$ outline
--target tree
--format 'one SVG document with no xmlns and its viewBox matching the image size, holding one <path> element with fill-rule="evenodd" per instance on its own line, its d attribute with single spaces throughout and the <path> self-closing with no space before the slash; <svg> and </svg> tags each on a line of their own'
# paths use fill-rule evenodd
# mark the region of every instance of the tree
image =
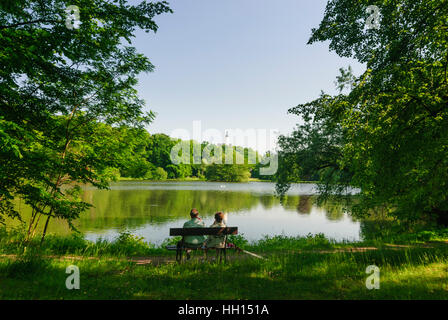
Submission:
<svg viewBox="0 0 448 320">
<path fill-rule="evenodd" d="M 244 182 L 248 180 L 250 176 L 250 172 L 247 167 L 247 166 L 235 164 L 230 165 L 230 164 L 215 164 L 207 166 L 205 173 L 205 178 L 209 181 L 214 181 L 237 182 Z"/>
<path fill-rule="evenodd" d="M 121 129 L 121 133 L 123 141 L 123 145 L 120 146 L 122 151 L 118 163 L 118 167 L 120 171 L 120 175 L 125 177 L 140 178 L 150 178 L 151 172 L 155 170 L 155 166 L 146 159 L 149 152 L 150 144 L 150 135 L 145 129 L 125 127 L 124 125 Z"/>
<path fill-rule="evenodd" d="M 323 94 L 315 101 L 292 108 L 288 112 L 302 117 L 304 124 L 298 125 L 291 135 L 279 137 L 279 169 L 276 177 L 277 183 L 276 188 L 278 193 L 282 195 L 286 193 L 291 183 L 302 181 L 317 181 L 320 194 L 318 202 L 326 201 L 330 197 L 341 197 L 345 200 L 349 201 L 347 190 L 352 183 L 353 174 L 349 167 L 344 167 L 342 162 L 343 148 L 346 144 L 345 129 L 340 126 L 340 118 L 330 111 L 334 102 L 345 97 L 341 94 L 338 98 Z M 335 84 L 343 90 L 340 80 Z"/>
<path fill-rule="evenodd" d="M 335 158 L 336 170 L 349 172 L 348 179 L 328 179 L 329 183 L 337 187 L 348 183 L 361 189 L 360 202 L 354 209 L 358 215 L 364 215 L 375 209 L 387 210 L 390 215 L 403 219 L 436 218 L 439 223 L 448 222 L 448 99 L 447 71 L 448 67 L 448 0 L 424 0 L 376 1 L 381 13 L 380 29 L 365 29 L 365 22 L 369 14 L 365 11 L 372 1 L 330 0 L 327 5 L 324 17 L 319 27 L 313 30 L 309 43 L 330 40 L 330 49 L 344 57 L 352 57 L 367 65 L 366 71 L 354 81 L 348 93 L 335 96 L 324 96 L 312 102 L 295 107 L 292 112 L 304 117 L 306 123 L 312 126 L 324 121 L 323 131 L 330 126 L 334 126 L 333 134 L 340 130 L 341 142 L 331 143 L 341 154 Z M 326 132 L 317 139 L 329 137 Z M 311 148 L 306 146 L 302 149 L 311 152 Z M 319 152 L 313 158 L 319 160 Z"/>
<path fill-rule="evenodd" d="M 72 228 L 72 222 L 90 205 L 80 199 L 80 190 L 76 183 L 89 183 L 99 188 L 107 188 L 110 176 L 109 167 L 117 167 L 117 162 L 124 149 L 119 148 L 126 143 L 120 139 L 120 126 L 140 127 L 151 122 L 155 114 L 142 112 L 144 102 L 139 98 L 135 87 L 138 73 L 152 71 L 153 67 L 148 58 L 138 53 L 130 44 L 137 28 L 147 31 L 157 31 L 153 16 L 171 11 L 165 2 L 150 3 L 143 1 L 137 5 L 131 5 L 125 1 L 84 0 L 71 3 L 79 7 L 81 24 L 78 29 L 66 27 L 66 2 L 61 0 L 40 1 L 36 0 L 22 1 L 9 1 L 0 2 L 0 132 L 2 136 L 0 166 L 2 177 L 0 188 L 0 214 L 21 217 L 13 208 L 13 198 L 21 198 L 34 209 L 28 227 L 28 236 L 32 235 L 42 218 L 44 223 L 43 240 L 51 217 L 65 218 Z"/>
<path fill-rule="evenodd" d="M 148 147 L 147 160 L 151 163 L 158 167 L 167 168 L 167 166 L 172 164 L 170 156 L 171 149 L 179 142 L 165 134 L 155 134 L 150 136 L 150 139 Z"/>
<path fill-rule="evenodd" d="M 166 180 L 168 178 L 168 174 L 167 173 L 163 168 L 157 167 L 154 171 L 152 177 L 155 180 Z"/>
<path fill-rule="evenodd" d="M 272 159 L 274 155 L 272 152 L 268 151 L 260 160 L 258 154 L 257 155 L 257 159 L 256 163 L 251 169 L 251 177 L 254 178 L 267 181 L 276 181 L 277 177 L 277 173 L 276 173 L 272 175 L 265 175 L 261 174 L 262 172 L 262 168 L 269 168 L 270 163 L 266 163 L 267 161 Z"/>
<path fill-rule="evenodd" d="M 253 150 L 246 148 L 227 146 L 232 152 L 232 163 L 227 165 L 225 160 L 226 154 L 226 145 L 222 145 L 211 149 L 216 150 L 221 150 L 221 155 L 217 154 L 211 154 L 212 159 L 217 160 L 220 155 L 221 157 L 221 163 L 214 163 L 206 165 L 205 174 L 206 180 L 211 181 L 241 182 L 248 181 L 251 175 L 251 169 L 253 169 L 255 165 L 249 163 L 249 153 L 257 154 Z M 209 147 L 214 145 L 208 145 Z"/>
</svg>

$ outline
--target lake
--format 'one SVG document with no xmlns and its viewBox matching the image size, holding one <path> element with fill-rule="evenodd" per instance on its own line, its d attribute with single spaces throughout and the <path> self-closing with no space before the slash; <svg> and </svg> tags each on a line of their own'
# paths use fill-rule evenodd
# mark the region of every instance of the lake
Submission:
<svg viewBox="0 0 448 320">
<path fill-rule="evenodd" d="M 84 213 L 73 224 L 90 240 L 101 238 L 111 240 L 115 239 L 121 231 L 128 231 L 154 244 L 161 244 L 169 235 L 169 228 L 182 227 L 183 223 L 189 219 L 189 213 L 192 208 L 198 209 L 207 226 L 214 222 L 214 213 L 221 211 L 228 213 L 227 226 L 237 226 L 241 235 L 250 240 L 257 240 L 267 235 L 305 236 L 309 234 L 323 233 L 327 238 L 339 240 L 360 240 L 361 223 L 344 212 L 341 204 L 336 202 L 318 206 L 315 200 L 317 187 L 313 184 L 294 184 L 282 203 L 275 195 L 275 184 L 267 182 L 229 183 L 194 181 L 188 182 L 123 181 L 111 184 L 110 190 L 101 190 L 91 187 L 84 187 L 83 200 L 95 206 Z M 71 232 L 66 222 L 58 219 L 53 219 L 49 226 L 49 233 L 66 234 Z M 19 209 L 24 215 L 26 222 L 31 211 L 19 203 Z"/>
<path fill-rule="evenodd" d="M 85 189 L 84 200 L 91 203 L 96 207 L 83 214 L 76 224 L 89 240 L 95 240 L 100 237 L 111 240 L 115 238 L 120 231 L 126 230 L 152 243 L 159 244 L 169 236 L 169 228 L 181 227 L 188 218 L 191 208 L 198 209 L 207 226 L 213 223 L 215 211 L 228 212 L 227 226 L 238 226 L 240 234 L 250 240 L 257 240 L 266 235 L 280 235 L 293 236 L 322 233 L 329 238 L 340 240 L 360 240 L 360 222 L 343 212 L 341 204 L 336 203 L 319 206 L 315 205 L 315 184 L 294 184 L 283 203 L 275 196 L 275 184 L 266 182 L 233 183 L 205 182 L 200 181 L 190 182 L 158 182 L 130 181 L 113 183 L 110 190 Z"/>
</svg>

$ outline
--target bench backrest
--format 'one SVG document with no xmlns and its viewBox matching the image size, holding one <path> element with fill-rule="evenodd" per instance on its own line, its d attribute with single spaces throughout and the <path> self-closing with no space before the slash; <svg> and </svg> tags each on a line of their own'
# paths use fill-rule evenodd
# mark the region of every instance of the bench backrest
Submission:
<svg viewBox="0 0 448 320">
<path fill-rule="evenodd" d="M 171 228 L 170 231 L 170 236 L 188 236 L 211 235 L 234 235 L 238 234 L 238 228 L 236 227 L 225 227 L 221 228 L 217 227 L 212 227 L 214 228 Z"/>
</svg>

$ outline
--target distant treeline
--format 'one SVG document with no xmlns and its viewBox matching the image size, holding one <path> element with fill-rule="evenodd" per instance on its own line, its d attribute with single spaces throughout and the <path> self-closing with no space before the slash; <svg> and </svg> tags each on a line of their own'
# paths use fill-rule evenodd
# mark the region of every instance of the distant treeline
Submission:
<svg viewBox="0 0 448 320">
<path fill-rule="evenodd" d="M 266 176 L 260 175 L 261 159 L 260 155 L 252 149 L 228 145 L 216 145 L 205 142 L 200 143 L 193 140 L 184 141 L 179 139 L 172 138 L 165 134 L 150 134 L 144 129 L 123 127 L 119 129 L 123 140 L 128 146 L 126 155 L 119 161 L 116 168 L 111 168 L 111 173 L 117 178 L 122 177 L 153 180 L 197 178 L 212 181 L 242 182 L 254 178 L 264 180 L 273 180 L 275 176 Z M 189 154 L 180 154 L 183 161 L 177 164 L 173 162 L 170 155 L 174 147 L 180 144 L 188 146 L 183 150 L 188 150 Z M 205 147 L 212 152 L 208 152 L 215 161 L 208 161 L 202 157 Z M 225 157 L 227 148 L 227 155 L 233 149 L 231 164 L 226 164 Z M 195 148 L 201 151 L 199 160 L 194 153 Z M 218 157 L 222 157 L 222 161 L 217 161 Z"/>
</svg>

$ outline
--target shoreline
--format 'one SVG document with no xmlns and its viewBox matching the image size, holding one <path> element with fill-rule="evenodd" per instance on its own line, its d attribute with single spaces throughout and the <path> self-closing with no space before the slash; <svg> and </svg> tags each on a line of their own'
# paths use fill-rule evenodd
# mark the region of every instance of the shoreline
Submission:
<svg viewBox="0 0 448 320">
<path fill-rule="evenodd" d="M 154 180 L 139 178 L 131 178 L 123 177 L 118 179 L 114 182 L 129 182 L 127 181 L 136 182 L 201 182 L 222 183 L 226 183 L 239 184 L 255 182 L 272 183 L 276 183 L 275 181 L 256 179 L 258 178 L 251 178 L 247 181 L 236 182 L 222 181 L 213 181 L 197 178 L 174 179 L 158 180 Z M 293 182 L 296 184 L 317 184 L 320 182 L 316 181 L 301 181 L 297 182 Z"/>
</svg>

